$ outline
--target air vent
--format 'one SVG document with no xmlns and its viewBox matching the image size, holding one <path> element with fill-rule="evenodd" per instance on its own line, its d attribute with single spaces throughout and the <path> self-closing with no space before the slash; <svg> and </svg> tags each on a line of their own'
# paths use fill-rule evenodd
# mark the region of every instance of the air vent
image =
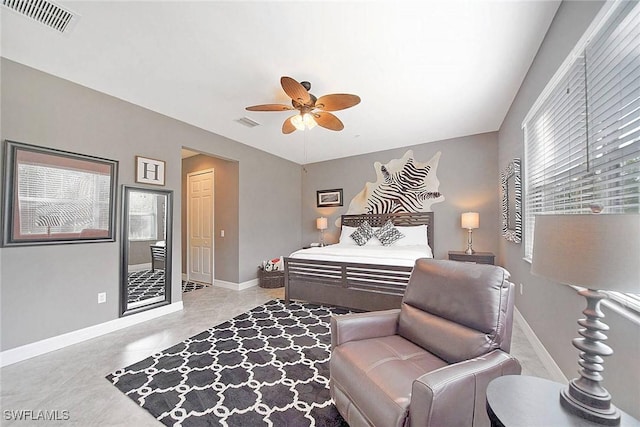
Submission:
<svg viewBox="0 0 640 427">
<path fill-rule="evenodd" d="M 236 120 L 237 122 L 242 124 L 248 127 L 252 128 L 260 125 L 261 124 L 245 116 L 241 118 Z"/>
<path fill-rule="evenodd" d="M 44 0 L 0 0 L 2 5 L 20 14 L 62 33 L 70 31 L 79 18 L 79 15 L 50 1 Z"/>
</svg>

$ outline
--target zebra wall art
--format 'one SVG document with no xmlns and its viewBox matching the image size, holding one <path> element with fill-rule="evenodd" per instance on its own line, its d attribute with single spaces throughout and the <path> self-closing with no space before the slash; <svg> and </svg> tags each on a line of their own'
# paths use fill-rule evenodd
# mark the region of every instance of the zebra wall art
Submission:
<svg viewBox="0 0 640 427">
<path fill-rule="evenodd" d="M 377 177 L 376 183 L 367 182 L 364 189 L 351 200 L 347 214 L 358 214 L 362 213 L 371 214 L 407 212 L 427 212 L 432 210 L 431 205 L 445 200 L 444 196 L 438 191 L 439 181 L 436 175 L 436 171 L 441 153 L 437 153 L 426 163 L 417 162 L 414 158 L 412 150 L 408 150 L 401 159 L 394 159 L 384 165 L 376 161 L 374 165 Z"/>
</svg>

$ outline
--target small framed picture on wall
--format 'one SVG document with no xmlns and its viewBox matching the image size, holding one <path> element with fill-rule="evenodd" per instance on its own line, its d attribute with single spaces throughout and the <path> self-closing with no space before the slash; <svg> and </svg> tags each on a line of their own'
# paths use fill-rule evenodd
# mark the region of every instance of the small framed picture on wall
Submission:
<svg viewBox="0 0 640 427">
<path fill-rule="evenodd" d="M 150 184 L 164 186 L 165 184 L 165 163 L 164 161 L 138 156 L 136 156 L 136 177 L 135 182 L 137 183 Z"/>
<path fill-rule="evenodd" d="M 330 190 L 317 190 L 317 207 L 330 207 L 343 206 L 343 189 L 334 189 Z"/>
</svg>

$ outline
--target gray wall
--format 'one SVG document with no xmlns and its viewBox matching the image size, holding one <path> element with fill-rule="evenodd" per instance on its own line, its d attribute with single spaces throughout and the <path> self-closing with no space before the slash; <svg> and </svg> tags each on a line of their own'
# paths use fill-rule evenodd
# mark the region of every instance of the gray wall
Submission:
<svg viewBox="0 0 640 427">
<path fill-rule="evenodd" d="M 187 268 L 187 174 L 198 171 L 209 169 L 214 169 L 214 273 L 214 279 L 235 283 L 239 282 L 239 233 L 239 163 L 204 155 L 197 155 L 183 160 L 182 181 L 182 245 L 185 249 L 182 253 L 182 272 L 186 274 Z M 225 230 L 225 237 L 220 237 L 220 230 Z"/>
<path fill-rule="evenodd" d="M 345 213 L 352 198 L 364 188 L 366 182 L 375 182 L 374 162 L 379 161 L 384 164 L 402 157 L 408 149 L 412 149 L 416 160 L 420 162 L 427 162 L 440 150 L 441 155 L 437 170 L 437 176 L 440 182 L 439 190 L 445 197 L 445 201 L 431 205 L 435 216 L 435 258 L 446 259 L 448 250 L 466 250 L 467 232 L 460 227 L 460 214 L 467 211 L 477 211 L 480 215 L 480 228 L 473 231 L 474 249 L 478 251 L 487 251 L 497 253 L 500 228 L 499 217 L 499 176 L 496 172 L 498 155 L 497 132 L 470 136 L 435 142 L 306 165 L 303 172 L 303 202 L 302 211 L 303 243 L 319 241 L 319 235 L 315 225 L 315 219 L 320 216 L 329 217 L 329 227 L 325 232 L 325 240 L 329 243 L 339 240 L 338 230 L 334 224 L 335 220 Z M 344 206 L 339 208 L 316 208 L 316 190 L 343 188 L 344 196 Z"/>
<path fill-rule="evenodd" d="M 165 189 L 174 190 L 173 235 L 180 236 L 181 212 L 181 146 L 239 162 L 239 253 L 236 268 L 239 282 L 250 280 L 257 276 L 257 266 L 267 255 L 291 252 L 301 243 L 301 199 L 300 166 L 269 154 L 106 95 L 21 65 L 3 58 L 1 64 L 1 138 L 13 140 L 118 160 L 120 164 L 118 184 L 134 185 L 134 158 L 139 155 L 167 161 Z M 1 350 L 8 349 L 115 319 L 119 312 L 120 215 L 118 210 L 118 242 L 51 246 L 2 248 L 0 253 L 1 311 Z M 172 291 L 174 301 L 180 300 L 181 240 L 175 237 L 173 244 Z M 107 292 L 107 303 L 97 305 L 98 292 Z"/>
<path fill-rule="evenodd" d="M 578 351 L 571 345 L 571 340 L 578 336 L 576 323 L 586 305 L 586 300 L 570 288 L 545 281 L 530 274 L 530 264 L 522 259 L 524 255 L 523 245 L 501 240 L 499 254 L 501 261 L 512 274 L 513 282 L 524 284 L 524 294 L 517 296 L 516 305 L 568 379 L 577 377 Z M 524 156 L 524 141 L 521 126 L 523 119 L 541 92 L 587 28 L 601 7 L 603 2 L 587 1 L 573 1 L 562 3 L 539 51 L 499 131 L 499 170 L 505 167 L 512 158 Z M 613 403 L 640 419 L 640 365 L 637 358 L 640 353 L 640 325 L 605 307 L 605 321 L 610 327 L 608 343 L 614 350 L 614 355 L 605 359 L 604 385 L 613 395 Z"/>
</svg>

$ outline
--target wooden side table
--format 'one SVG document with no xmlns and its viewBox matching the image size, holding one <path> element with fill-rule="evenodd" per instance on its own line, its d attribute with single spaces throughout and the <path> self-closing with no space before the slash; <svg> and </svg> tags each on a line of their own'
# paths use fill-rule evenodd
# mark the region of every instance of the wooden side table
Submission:
<svg viewBox="0 0 640 427">
<path fill-rule="evenodd" d="M 578 427 L 602 427 L 603 425 L 586 420 L 565 410 L 560 403 L 560 390 L 566 385 L 538 377 L 515 375 L 509 375 L 496 378 L 489 383 L 486 393 L 486 408 L 492 427 L 530 427 L 549 426 Z M 640 427 L 640 422 L 622 410 L 620 427 Z"/>
<path fill-rule="evenodd" d="M 492 252 L 476 252 L 472 254 L 467 254 L 463 251 L 449 251 L 448 254 L 449 260 L 453 260 L 458 261 L 475 263 L 484 264 L 494 264 L 495 256 Z"/>
</svg>

